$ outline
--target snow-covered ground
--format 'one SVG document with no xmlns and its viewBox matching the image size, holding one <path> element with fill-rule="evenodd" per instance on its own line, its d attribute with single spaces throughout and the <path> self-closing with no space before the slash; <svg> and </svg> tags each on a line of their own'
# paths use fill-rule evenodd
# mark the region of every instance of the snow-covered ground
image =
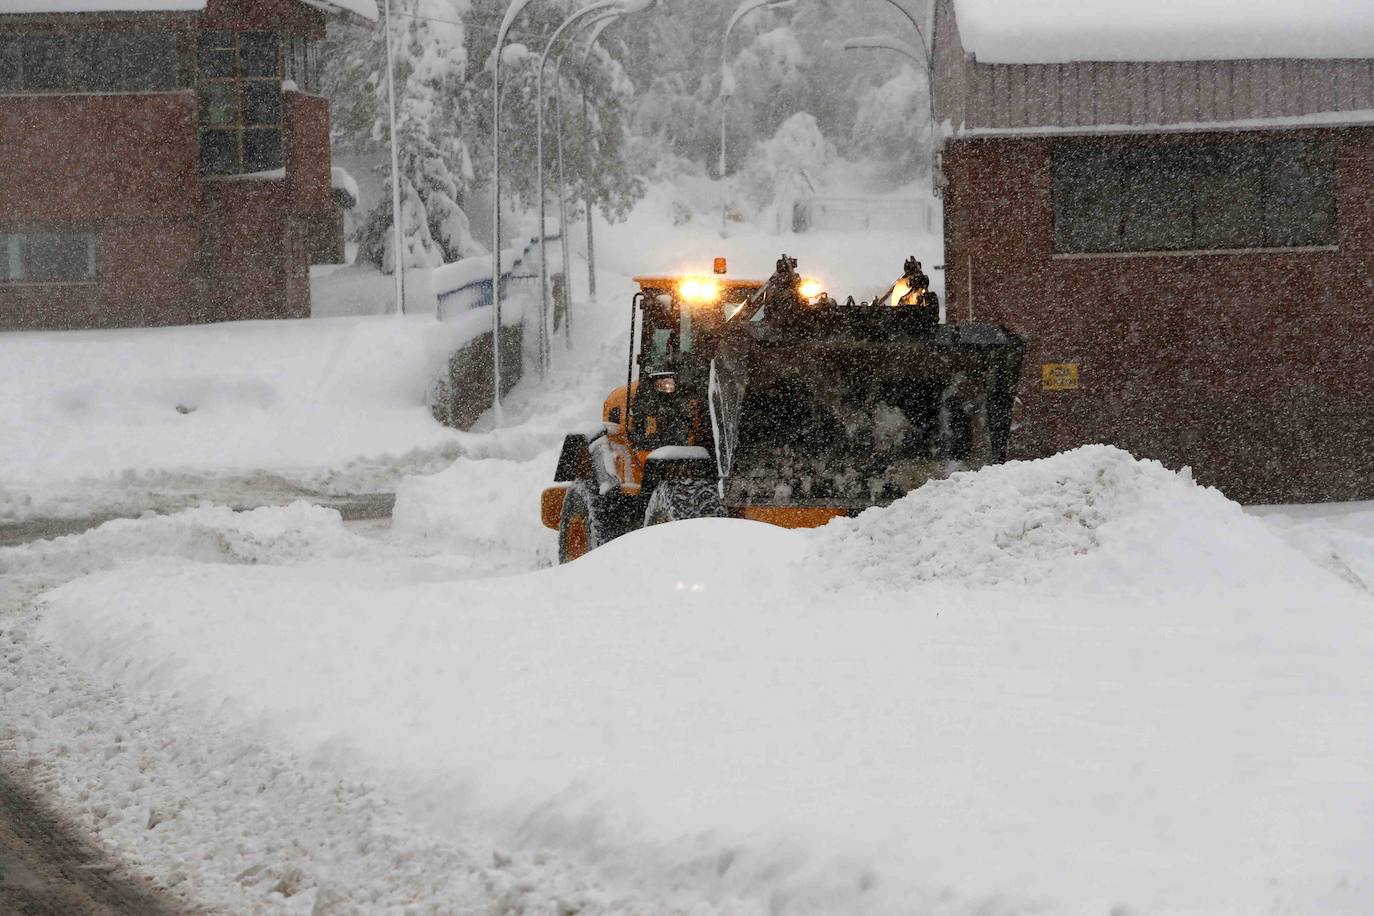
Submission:
<svg viewBox="0 0 1374 916">
<path fill-rule="evenodd" d="M 1335 556 L 1352 570 L 1374 558 L 1374 515 L 1355 511 L 1331 522 L 1301 511 L 1261 520 L 1176 473 L 1102 447 L 987 470 L 928 487 L 890 508 L 808 533 L 721 519 L 639 531 L 570 566 L 541 569 L 532 487 L 518 461 L 427 481 L 448 503 L 401 501 L 394 535 L 378 540 L 349 531 L 332 511 L 302 506 L 234 514 L 208 507 L 160 519 L 123 521 L 57 542 L 0 551 L 0 570 L 14 584 L 71 580 L 41 597 L 40 611 L 6 610 L 5 749 L 32 764 L 80 819 L 158 878 L 215 907 L 241 912 L 374 912 L 478 910 L 503 893 L 521 897 L 514 911 L 812 913 L 1364 913 L 1374 905 L 1369 862 L 1374 854 L 1374 599 L 1352 579 L 1323 570 Z"/>
<path fill-rule="evenodd" d="M 562 392 L 521 413 L 537 386 L 521 392 L 497 444 L 444 428 L 430 417 L 426 399 L 451 351 L 475 332 L 471 321 L 432 321 L 433 296 L 419 277 L 410 277 L 412 312 L 401 319 L 390 315 L 393 281 L 361 267 L 317 270 L 313 283 L 317 316 L 312 320 L 232 323 L 179 328 L 0 334 L 0 514 L 0 523 L 43 517 L 121 515 L 194 505 L 204 498 L 236 505 L 278 503 L 302 492 L 336 494 L 392 492 L 406 475 L 433 473 L 460 456 L 532 458 L 554 448 L 564 429 L 584 423 L 624 365 L 625 316 L 636 273 L 710 269 L 713 256 L 728 256 L 732 274 L 766 277 L 784 250 L 839 294 L 869 295 L 895 278 L 912 245 L 938 259 L 939 238 L 913 240 L 900 233 L 812 233 L 782 237 L 751 226 L 732 225 L 730 238 L 722 240 L 703 191 L 695 219 L 682 226 L 671 225 L 672 201 L 688 192 L 659 185 L 624 223 L 598 225 L 599 302 L 586 304 L 585 233 L 573 226 L 576 353 L 559 352 L 552 386 Z"/>
<path fill-rule="evenodd" d="M 579 305 L 573 350 L 556 347 L 549 380 L 526 379 L 506 402 L 502 423 L 459 434 L 432 423 L 422 397 L 456 330 L 421 318 L 358 317 L 265 325 L 1 337 L 4 426 L 30 437 L 0 459 L 9 516 L 128 499 L 174 477 L 203 492 L 270 477 L 324 488 L 396 489 L 391 527 L 350 527 L 332 510 L 302 504 L 237 513 L 216 505 L 109 523 L 85 534 L 0 551 L 0 754 L 24 767 L 102 841 L 189 900 L 230 913 L 933 913 L 938 914 L 1371 913 L 1374 894 L 1374 506 L 1272 508 L 1250 514 L 1180 474 L 1103 447 L 968 474 L 924 488 L 891 507 L 805 533 L 734 520 L 704 520 L 636 532 L 567 567 L 553 566 L 554 535 L 538 525 L 537 495 L 551 475 L 562 432 L 586 423 L 623 372 L 630 274 L 703 267 L 723 253 L 735 274 L 765 274 L 783 250 L 840 294 L 863 291 L 939 240 L 827 234 L 781 238 L 735 227 L 725 240 L 705 217 L 668 228 L 675 191 L 658 188 L 628 225 L 599 228 L 600 302 Z"/>
</svg>

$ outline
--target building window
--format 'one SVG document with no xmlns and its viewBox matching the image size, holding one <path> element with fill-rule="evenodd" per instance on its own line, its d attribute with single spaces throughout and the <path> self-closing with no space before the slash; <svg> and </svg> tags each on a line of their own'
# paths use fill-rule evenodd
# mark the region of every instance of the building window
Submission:
<svg viewBox="0 0 1374 916">
<path fill-rule="evenodd" d="M 65 89 L 67 85 L 65 39 L 62 35 L 27 35 L 23 36 L 0 36 L 0 91 L 52 91 Z"/>
<path fill-rule="evenodd" d="M 128 92 L 173 90 L 177 85 L 177 55 L 175 34 L 168 31 L 116 31 L 88 33 L 0 36 L 0 91 L 23 92 Z"/>
<path fill-rule="evenodd" d="M 225 175 L 261 172 L 281 168 L 283 160 L 281 131 L 282 111 L 282 56 L 279 38 L 275 32 L 206 31 L 199 34 L 197 44 L 200 103 L 200 169 L 204 174 Z"/>
<path fill-rule="evenodd" d="M 319 81 L 318 77 L 319 63 L 317 44 L 299 37 L 293 37 L 288 40 L 285 50 L 286 58 L 286 79 L 292 81 L 301 91 L 313 93 L 317 91 Z"/>
<path fill-rule="evenodd" d="M 74 35 L 72 43 L 73 84 L 76 89 L 89 91 L 165 91 L 176 87 L 177 53 L 175 33 L 163 31 L 146 32 L 99 32 Z"/>
<path fill-rule="evenodd" d="M 1322 141 L 1285 140 L 1136 147 L 1065 146 L 1054 151 L 1051 169 L 1056 253 L 1116 252 L 1329 246 L 1337 243 L 1334 144 Z"/>
<path fill-rule="evenodd" d="M 0 234 L 0 282 L 19 283 L 92 283 L 96 277 L 95 235 L 88 233 L 51 232 Z"/>
</svg>

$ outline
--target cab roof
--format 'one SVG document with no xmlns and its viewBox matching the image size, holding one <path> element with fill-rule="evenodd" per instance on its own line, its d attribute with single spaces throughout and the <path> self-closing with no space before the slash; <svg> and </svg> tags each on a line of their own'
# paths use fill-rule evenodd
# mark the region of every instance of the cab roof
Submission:
<svg viewBox="0 0 1374 916">
<path fill-rule="evenodd" d="M 707 273 L 684 273 L 676 274 L 640 275 L 633 278 L 641 289 L 672 289 L 681 281 L 686 279 L 711 280 L 724 289 L 759 289 L 765 284 L 762 280 L 724 276 Z"/>
</svg>

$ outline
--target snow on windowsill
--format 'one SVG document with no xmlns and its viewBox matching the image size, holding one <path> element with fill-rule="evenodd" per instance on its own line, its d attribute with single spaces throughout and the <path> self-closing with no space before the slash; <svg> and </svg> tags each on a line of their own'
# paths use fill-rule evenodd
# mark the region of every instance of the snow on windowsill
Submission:
<svg viewBox="0 0 1374 916">
<path fill-rule="evenodd" d="M 248 173 L 221 175 L 203 175 L 204 180 L 255 180 L 259 181 L 282 180 L 286 178 L 286 169 L 282 167 L 277 169 Z"/>
<path fill-rule="evenodd" d="M 1339 253 L 1339 245 L 1312 245 L 1304 246 L 1237 248 L 1182 249 L 1178 250 L 1151 250 L 1108 252 L 1056 252 L 1051 255 L 1051 260 L 1080 260 L 1196 256 L 1274 255 L 1324 253 Z"/>
<path fill-rule="evenodd" d="M 77 91 L 66 90 L 48 91 L 7 90 L 0 93 L 0 97 L 60 98 L 75 97 L 135 96 L 150 95 L 194 94 L 194 89 L 187 87 L 178 87 L 173 89 L 157 90 Z"/>
<path fill-rule="evenodd" d="M 62 287 L 95 287 L 100 284 L 96 278 L 87 280 L 47 281 L 34 281 L 18 280 L 0 281 L 0 289 L 24 288 L 28 289 Z"/>
<path fill-rule="evenodd" d="M 1014 126 L 998 127 L 959 127 L 952 135 L 960 138 L 981 137 L 1043 135 L 1079 135 L 1217 131 L 1231 130 L 1291 129 L 1309 127 L 1349 127 L 1374 125 L 1374 109 L 1318 112 L 1310 114 L 1224 121 L 1185 121 L 1170 123 Z"/>
</svg>

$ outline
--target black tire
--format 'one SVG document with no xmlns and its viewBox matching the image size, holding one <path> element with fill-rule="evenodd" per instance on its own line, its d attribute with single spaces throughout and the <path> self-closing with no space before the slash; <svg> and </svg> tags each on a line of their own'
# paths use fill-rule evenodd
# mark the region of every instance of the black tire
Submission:
<svg viewBox="0 0 1374 916">
<path fill-rule="evenodd" d="M 651 495 L 645 509 L 644 526 L 694 518 L 713 517 L 725 517 L 727 513 L 718 493 L 716 481 L 700 479 L 672 479 L 660 483 Z"/>
<path fill-rule="evenodd" d="M 624 526 L 619 519 L 612 501 L 596 492 L 593 483 L 579 480 L 569 486 L 565 495 L 559 524 L 559 563 L 567 563 L 625 533 Z"/>
</svg>

